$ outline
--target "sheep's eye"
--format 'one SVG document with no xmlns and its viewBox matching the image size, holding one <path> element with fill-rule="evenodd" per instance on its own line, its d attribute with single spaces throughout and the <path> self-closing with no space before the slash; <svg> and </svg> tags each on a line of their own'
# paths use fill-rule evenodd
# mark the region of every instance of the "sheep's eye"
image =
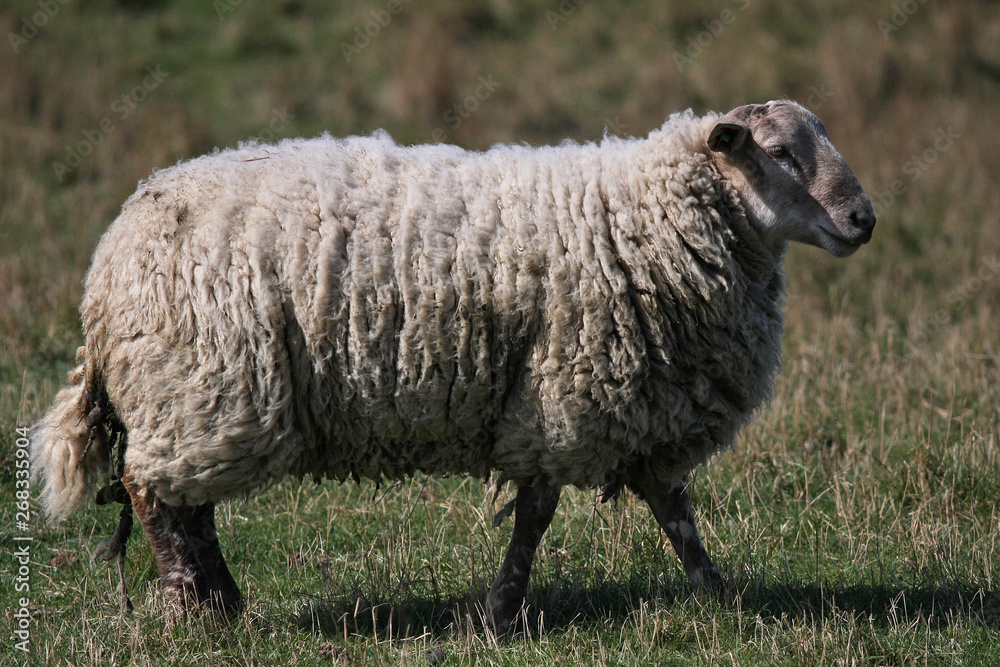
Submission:
<svg viewBox="0 0 1000 667">
<path fill-rule="evenodd" d="M 784 147 L 780 146 L 772 146 L 774 147 L 767 148 L 766 151 L 770 156 L 775 157 L 783 157 L 788 155 L 787 151 Z"/>
</svg>

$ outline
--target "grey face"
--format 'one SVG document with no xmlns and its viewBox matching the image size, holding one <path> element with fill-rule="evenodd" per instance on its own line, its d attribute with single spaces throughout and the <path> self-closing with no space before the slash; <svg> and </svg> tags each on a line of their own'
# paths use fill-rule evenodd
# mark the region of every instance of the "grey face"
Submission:
<svg viewBox="0 0 1000 667">
<path fill-rule="evenodd" d="M 839 257 L 850 255 L 870 239 L 876 221 L 871 203 L 852 172 L 830 141 L 823 123 L 810 111 L 792 101 L 773 101 L 762 105 L 744 105 L 731 111 L 716 122 L 707 140 L 708 148 L 717 155 L 717 163 L 738 189 L 751 214 L 751 218 L 765 236 L 778 240 L 794 240 L 818 246 Z"/>
</svg>

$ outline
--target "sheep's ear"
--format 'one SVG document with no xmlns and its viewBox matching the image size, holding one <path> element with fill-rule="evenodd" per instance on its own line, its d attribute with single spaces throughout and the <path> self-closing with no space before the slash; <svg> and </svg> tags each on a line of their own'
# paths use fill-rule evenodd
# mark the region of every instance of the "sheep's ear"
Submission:
<svg viewBox="0 0 1000 667">
<path fill-rule="evenodd" d="M 712 151 L 729 154 L 739 150 L 744 144 L 750 134 L 748 126 L 740 122 L 728 120 L 720 120 L 713 128 L 707 140 L 707 145 Z"/>
</svg>

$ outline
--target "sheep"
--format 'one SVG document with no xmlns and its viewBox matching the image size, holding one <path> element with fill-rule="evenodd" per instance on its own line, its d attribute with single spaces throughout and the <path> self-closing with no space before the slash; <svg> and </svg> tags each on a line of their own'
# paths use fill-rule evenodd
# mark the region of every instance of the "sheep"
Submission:
<svg viewBox="0 0 1000 667">
<path fill-rule="evenodd" d="M 871 203 L 813 112 L 787 99 L 702 115 L 678 112 L 646 137 L 544 147 L 500 145 L 479 153 L 445 145 L 400 146 L 382 131 L 367 137 L 298 139 L 215 152 L 152 174 L 127 201 L 95 250 L 81 308 L 85 342 L 68 383 L 32 432 L 32 465 L 48 515 L 61 520 L 82 504 L 104 474 L 118 481 L 105 489 L 133 508 L 153 546 L 163 593 L 180 610 L 203 605 L 227 616 L 245 608 L 242 594 L 226 565 L 213 525 L 215 503 L 270 486 L 288 475 L 402 480 L 414 474 L 499 476 L 517 485 L 511 543 L 483 606 L 495 627 L 506 630 L 522 615 L 534 553 L 554 514 L 563 485 L 602 489 L 608 498 L 628 488 L 646 501 L 671 543 L 694 590 L 719 588 L 723 580 L 699 538 L 687 491 L 688 473 L 731 444 L 737 432 L 770 396 L 779 366 L 783 284 L 782 259 L 789 241 L 804 242 L 845 258 L 871 239 L 875 218 Z M 128 535 L 124 511 L 114 552 Z"/>
</svg>

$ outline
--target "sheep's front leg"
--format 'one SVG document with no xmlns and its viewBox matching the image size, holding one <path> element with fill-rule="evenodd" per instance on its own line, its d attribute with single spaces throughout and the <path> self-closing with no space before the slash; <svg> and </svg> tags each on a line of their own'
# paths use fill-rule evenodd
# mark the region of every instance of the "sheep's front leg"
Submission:
<svg viewBox="0 0 1000 667">
<path fill-rule="evenodd" d="M 134 483 L 126 466 L 122 481 L 132 500 L 133 507 L 150 541 L 160 576 L 161 587 L 168 600 L 181 610 L 186 609 L 191 601 L 199 604 L 209 598 L 209 589 L 206 574 L 188 537 L 178 509 L 167 505 L 150 490 L 139 486 Z"/>
<path fill-rule="evenodd" d="M 721 576 L 701 542 L 690 506 L 690 499 L 687 491 L 688 477 L 663 482 L 647 467 L 629 479 L 629 486 L 647 502 L 679 557 L 691 585 L 697 591 L 718 591 L 724 585 Z"/>
<path fill-rule="evenodd" d="M 514 624 L 523 607 L 530 573 L 535 552 L 554 515 L 560 495 L 560 488 L 543 484 L 531 486 L 522 486 L 518 490 L 515 502 L 515 522 L 510 544 L 501 569 L 486 598 L 486 614 L 498 631 L 506 631 Z"/>
<path fill-rule="evenodd" d="M 197 507 L 180 508 L 178 512 L 192 546 L 205 572 L 212 607 L 226 614 L 235 614 L 243 610 L 244 605 L 241 593 L 227 566 L 220 546 L 214 521 L 215 507 L 211 502 Z"/>
</svg>

